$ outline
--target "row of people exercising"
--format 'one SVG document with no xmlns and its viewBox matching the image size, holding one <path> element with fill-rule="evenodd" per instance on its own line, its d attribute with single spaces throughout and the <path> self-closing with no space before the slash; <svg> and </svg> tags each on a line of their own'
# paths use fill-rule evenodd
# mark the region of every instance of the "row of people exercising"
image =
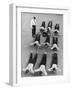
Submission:
<svg viewBox="0 0 72 90">
<path fill-rule="evenodd" d="M 24 67 L 22 71 L 24 72 L 28 71 L 34 74 L 34 73 L 39 72 L 41 72 L 45 75 L 49 74 L 46 72 L 50 71 L 48 72 L 52 71 L 54 72 L 58 71 L 56 70 L 61 71 L 61 69 L 59 69 L 58 64 L 58 56 L 56 52 L 54 53 L 53 53 L 52 57 L 52 61 L 50 66 L 51 67 L 46 70 L 46 66 L 47 58 L 47 52 L 44 52 L 42 56 L 41 61 L 39 65 L 39 68 L 38 69 L 34 69 L 34 67 L 36 63 L 38 56 L 38 51 L 35 55 L 33 59 L 33 52 L 31 50 L 29 60 L 27 65 L 25 69 Z"/>
<path fill-rule="evenodd" d="M 54 36 L 56 35 L 52 36 L 52 42 L 50 42 L 50 35 L 46 34 L 46 37 L 44 37 L 45 41 L 41 43 L 40 40 L 41 42 L 41 35 L 42 35 L 40 31 L 39 33 L 37 33 L 35 38 L 34 41 L 29 45 L 33 46 L 31 45 L 36 46 L 44 46 L 51 47 L 52 51 L 55 47 L 58 51 L 59 50 L 58 43 L 58 36 Z"/>
<path fill-rule="evenodd" d="M 38 32 L 41 32 L 42 36 L 45 37 L 46 37 L 46 34 L 51 35 L 53 32 L 54 35 L 58 35 L 60 27 L 59 28 L 59 24 L 56 24 L 53 30 L 52 27 L 52 21 L 49 21 L 47 28 L 45 28 L 45 21 L 43 21 L 41 26 L 40 27 L 40 31 Z M 36 34 L 36 30 L 33 30 L 37 28 L 35 28 L 33 29 L 32 30 L 32 37 L 34 37 L 35 39 Z"/>
<path fill-rule="evenodd" d="M 58 23 L 54 26 L 54 30 L 53 27 L 53 23 L 51 19 L 48 23 L 47 28 L 46 26 L 46 22 L 44 21 L 42 21 L 42 23 L 40 27 L 40 31 L 43 31 L 41 32 L 46 31 L 50 33 L 52 31 L 56 33 L 59 32 L 60 27 Z M 36 34 L 36 26 L 37 24 L 36 17 L 33 17 L 33 19 L 31 21 L 32 34 L 33 39 L 34 38 Z"/>
<path fill-rule="evenodd" d="M 56 24 L 53 30 L 52 25 L 52 21 L 49 21 L 47 28 L 45 28 L 45 21 L 43 21 L 41 26 L 40 27 L 40 31 L 44 33 L 44 32 L 48 32 L 46 33 L 51 34 L 51 32 L 55 32 L 54 33 L 56 36 L 59 32 L 60 27 L 59 24 Z"/>
</svg>

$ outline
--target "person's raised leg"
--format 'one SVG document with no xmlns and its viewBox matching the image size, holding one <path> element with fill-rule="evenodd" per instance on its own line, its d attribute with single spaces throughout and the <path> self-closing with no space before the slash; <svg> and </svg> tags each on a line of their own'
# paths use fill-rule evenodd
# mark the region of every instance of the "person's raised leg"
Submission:
<svg viewBox="0 0 72 90">
<path fill-rule="evenodd" d="M 51 49 L 57 48 L 57 50 L 59 50 L 59 46 L 58 48 L 57 44 L 53 44 L 52 48 Z"/>
<path fill-rule="evenodd" d="M 56 65 L 52 64 L 52 67 L 47 70 L 49 71 L 53 71 L 53 68 L 55 68 L 55 66 Z"/>
<path fill-rule="evenodd" d="M 28 63 L 27 67 L 22 69 L 22 71 L 27 72 L 25 71 L 29 70 L 29 66 L 30 67 Z"/>
<path fill-rule="evenodd" d="M 46 73 L 45 65 L 41 65 L 41 70 L 44 75 L 47 76 L 47 71 Z"/>
<path fill-rule="evenodd" d="M 50 48 L 53 49 L 55 48 L 55 44 L 52 44 L 54 45 Z"/>
<path fill-rule="evenodd" d="M 30 72 L 33 73 L 34 73 L 33 66 L 33 64 L 30 64 L 29 69 Z"/>
<path fill-rule="evenodd" d="M 48 71 L 52 71 L 54 69 L 52 67 L 48 69 Z"/>
</svg>

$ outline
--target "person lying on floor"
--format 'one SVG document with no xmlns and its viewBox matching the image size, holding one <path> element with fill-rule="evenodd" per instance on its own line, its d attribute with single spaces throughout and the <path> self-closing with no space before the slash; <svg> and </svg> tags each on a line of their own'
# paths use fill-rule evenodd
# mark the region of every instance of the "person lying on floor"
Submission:
<svg viewBox="0 0 72 90">
<path fill-rule="evenodd" d="M 48 71 L 53 71 L 54 72 L 58 70 L 58 71 L 62 71 L 58 68 L 58 57 L 57 53 L 53 53 L 52 58 L 52 60 L 50 68 L 49 67 Z"/>
<path fill-rule="evenodd" d="M 43 56 L 42 54 L 42 58 L 38 69 L 35 69 L 34 72 L 41 72 L 46 76 L 47 75 L 46 68 L 47 55 L 47 52 L 44 52 Z"/>
<path fill-rule="evenodd" d="M 50 38 L 52 26 L 52 21 L 49 21 L 47 28 L 47 31 L 46 32 L 42 32 L 44 33 L 43 36 L 47 38 L 45 40 L 44 43 L 41 44 L 47 46 L 51 46 L 50 43 Z"/>
<path fill-rule="evenodd" d="M 47 36 L 47 33 L 49 35 L 51 34 L 51 29 L 52 29 L 52 21 L 49 21 L 48 26 L 47 26 L 47 30 L 45 30 L 45 26 L 44 26 L 44 30 L 42 30 L 40 29 L 41 32 L 43 37 L 46 37 Z M 44 25 L 46 25 L 44 24 Z"/>
<path fill-rule="evenodd" d="M 56 24 L 54 28 L 55 29 L 51 31 L 53 31 L 55 35 L 58 35 L 59 31 L 59 24 Z"/>
<path fill-rule="evenodd" d="M 41 44 L 47 46 L 51 46 L 50 43 L 50 37 L 52 26 L 52 21 L 49 21 L 47 28 L 46 37 L 46 41 L 45 39 L 44 43 Z"/>
<path fill-rule="evenodd" d="M 45 21 L 43 21 L 40 27 L 40 32 L 43 33 L 41 32 L 45 31 Z"/>
<path fill-rule="evenodd" d="M 43 21 L 41 26 L 40 29 L 40 30 L 42 37 L 46 37 L 47 33 L 47 31 L 45 27 L 45 21 Z"/>
<path fill-rule="evenodd" d="M 24 72 L 28 71 L 32 73 L 34 73 L 34 67 L 37 60 L 38 54 L 38 52 L 35 53 L 37 54 L 35 54 L 33 59 L 33 52 L 31 50 L 29 60 L 26 68 L 23 68 L 22 72 L 23 70 Z"/>
<path fill-rule="evenodd" d="M 47 35 L 45 40 L 43 44 L 42 42 L 42 45 L 47 46 L 51 46 L 50 43 L 50 35 Z"/>
<path fill-rule="evenodd" d="M 32 45 L 37 46 L 35 45 L 40 46 L 41 46 L 40 43 L 40 39 L 41 33 L 39 31 L 36 35 L 34 41 L 29 45 Z"/>
<path fill-rule="evenodd" d="M 51 49 L 53 50 L 57 49 L 55 50 L 59 50 L 58 43 L 58 37 L 54 36 L 53 35 L 52 45 Z"/>
<path fill-rule="evenodd" d="M 52 28 L 52 21 L 49 21 L 47 26 L 47 30 L 50 30 L 51 32 Z"/>
<path fill-rule="evenodd" d="M 49 21 L 47 27 L 47 34 L 50 35 L 51 35 L 52 27 L 52 21 Z"/>
</svg>

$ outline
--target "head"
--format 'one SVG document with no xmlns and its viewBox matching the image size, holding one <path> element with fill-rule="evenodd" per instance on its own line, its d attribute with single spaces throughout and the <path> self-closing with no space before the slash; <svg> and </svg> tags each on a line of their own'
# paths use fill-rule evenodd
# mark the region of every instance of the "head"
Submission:
<svg viewBox="0 0 72 90">
<path fill-rule="evenodd" d="M 36 17 L 33 17 L 33 19 L 36 19 Z"/>
</svg>

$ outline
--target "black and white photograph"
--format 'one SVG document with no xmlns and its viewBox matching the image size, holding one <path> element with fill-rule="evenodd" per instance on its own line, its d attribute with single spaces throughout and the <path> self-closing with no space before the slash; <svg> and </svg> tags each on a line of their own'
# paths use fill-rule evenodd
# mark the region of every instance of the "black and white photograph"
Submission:
<svg viewBox="0 0 72 90">
<path fill-rule="evenodd" d="M 50 6 L 44 7 L 36 7 L 26 6 L 18 4 L 11 4 L 10 7 L 10 31 L 9 35 L 10 39 L 10 56 L 9 61 L 10 59 L 9 65 L 10 69 L 9 70 L 9 79 L 10 85 L 27 85 L 29 84 L 30 86 L 34 84 L 35 85 L 45 85 L 59 83 L 65 83 L 70 81 L 70 63 L 71 65 L 70 60 L 72 59 L 69 59 L 70 55 L 68 52 L 68 47 L 72 48 L 71 47 L 69 41 L 68 37 L 70 28 L 69 24 L 69 20 L 70 16 L 69 13 L 69 9 L 67 8 L 57 7 L 59 8 L 53 7 L 48 7 Z"/>
<path fill-rule="evenodd" d="M 54 14 L 48 13 L 50 14 L 46 13 L 34 13 L 26 12 L 22 12 L 21 15 L 21 77 L 29 77 L 46 76 L 54 76 L 63 75 L 63 14 Z"/>
<path fill-rule="evenodd" d="M 72 90 L 72 28 L 72 0 L 0 0 L 0 46 L 0 90 L 25 90 L 68 90 Z"/>
</svg>

